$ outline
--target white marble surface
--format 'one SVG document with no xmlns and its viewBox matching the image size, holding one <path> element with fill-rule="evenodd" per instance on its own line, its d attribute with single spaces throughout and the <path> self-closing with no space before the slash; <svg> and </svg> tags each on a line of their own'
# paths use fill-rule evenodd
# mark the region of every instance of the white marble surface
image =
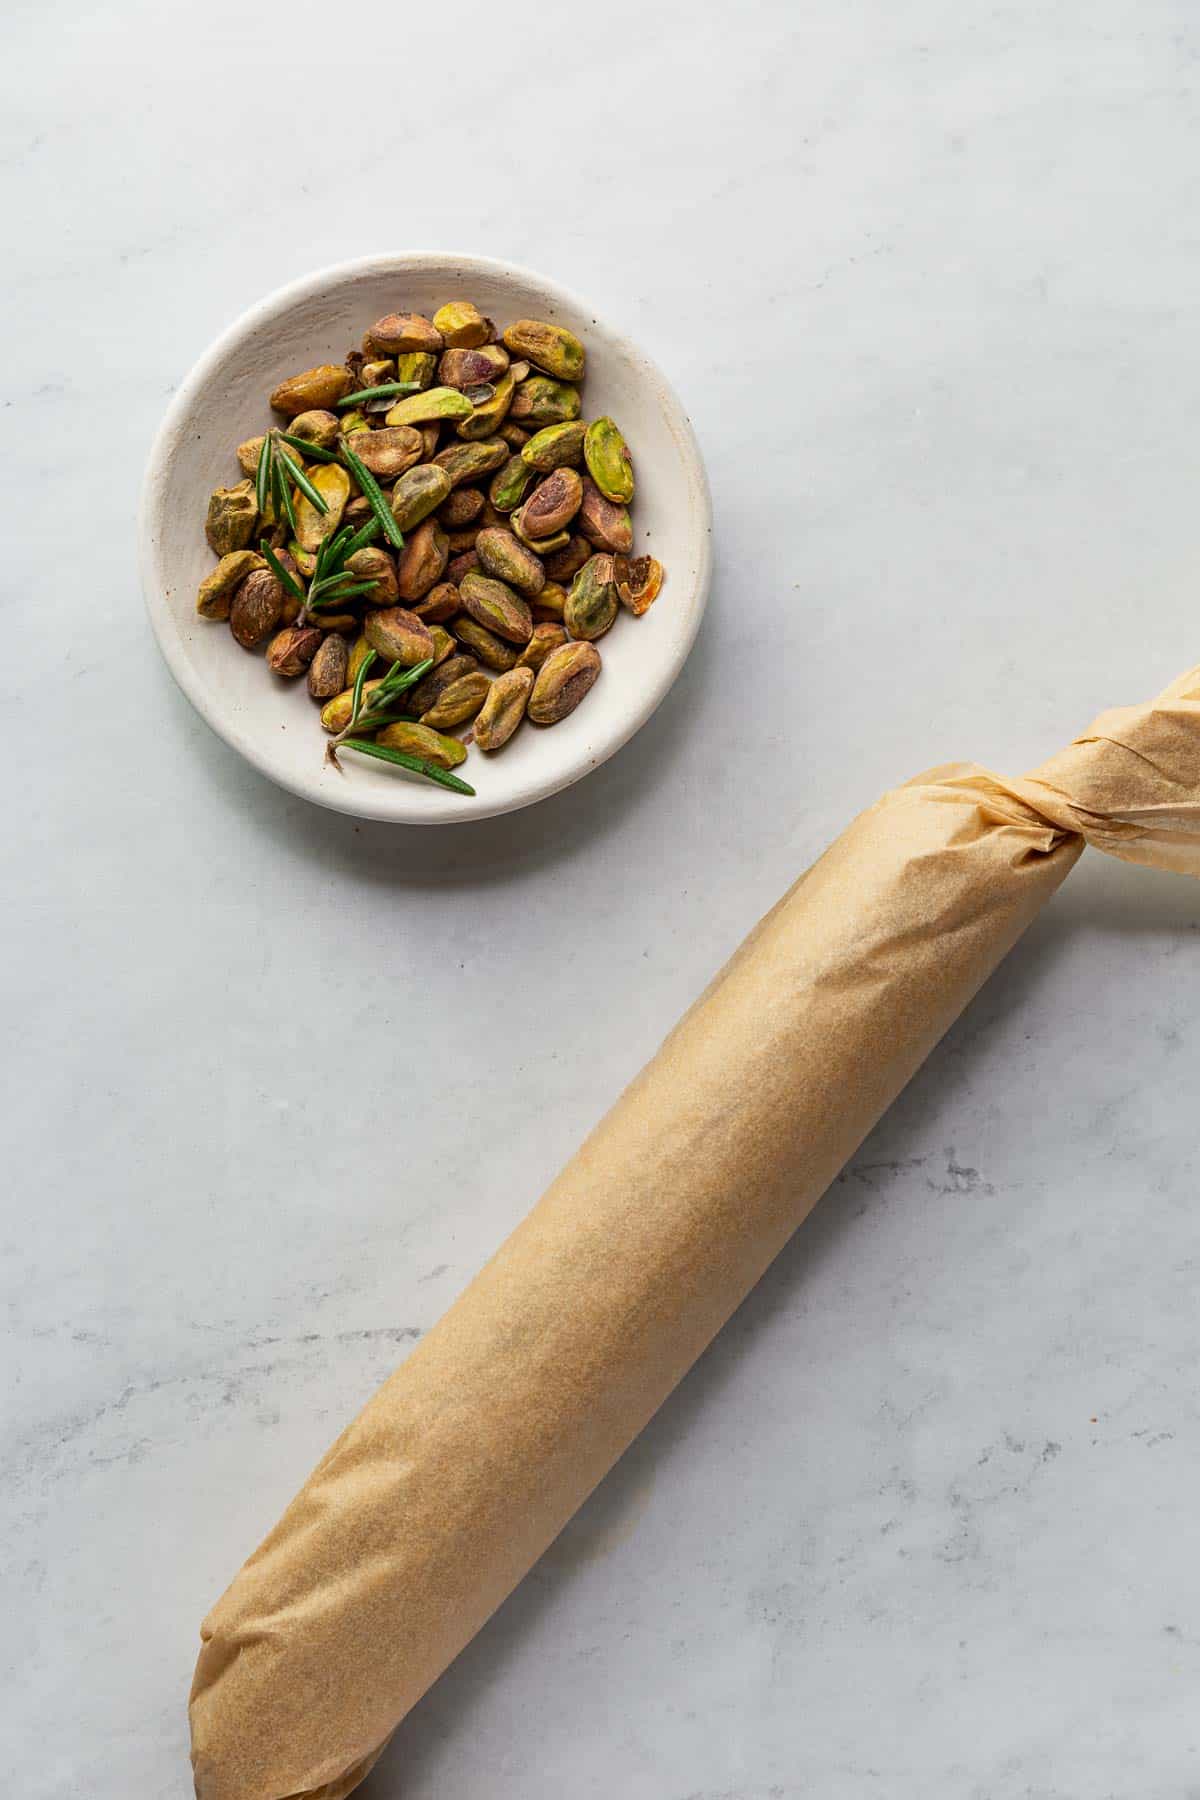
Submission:
<svg viewBox="0 0 1200 1800">
<path fill-rule="evenodd" d="M 4 383 L 9 430 L 4 893 L 6 1286 L 2 1767 L 20 1800 L 154 1800 L 187 1792 L 184 1699 L 201 1615 L 343 1421 L 458 1291 L 756 916 L 863 802 L 931 761 L 967 755 L 1018 771 L 1114 701 L 1142 698 L 1198 656 L 1200 17 L 1179 0 L 659 7 L 512 9 L 118 4 L 16 3 L 3 23 Z M 1200 1423 L 1196 1395 L 1198 895 L 1188 883 L 1089 859 L 906 1094 L 713 1351 L 531 1579 L 402 1729 L 369 1800 L 860 1800 L 1186 1800 L 1200 1794 Z M 221 324 L 258 294 L 311 266 L 373 249 L 443 245 L 525 260 L 590 296 L 662 361 L 696 420 L 718 502 L 718 572 L 710 617 L 687 673 L 638 743 L 569 795 L 468 831 L 390 831 L 307 809 L 245 770 L 188 711 L 157 660 L 135 584 L 133 514 L 143 455 L 172 386 Z"/>
</svg>

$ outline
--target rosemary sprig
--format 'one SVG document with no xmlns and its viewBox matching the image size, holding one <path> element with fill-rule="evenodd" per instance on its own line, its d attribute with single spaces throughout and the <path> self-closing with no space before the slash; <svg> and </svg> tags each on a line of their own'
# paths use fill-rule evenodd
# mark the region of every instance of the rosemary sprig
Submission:
<svg viewBox="0 0 1200 1800">
<path fill-rule="evenodd" d="M 365 694 L 366 673 L 374 661 L 374 652 L 370 652 L 358 673 L 349 723 L 343 730 L 332 738 L 326 752 L 327 759 L 337 766 L 337 749 L 355 733 L 370 733 L 394 721 L 399 700 L 434 666 L 431 657 L 408 669 L 394 663 L 369 696 Z"/>
<path fill-rule="evenodd" d="M 401 767 L 463 795 L 474 797 L 476 790 L 451 772 L 404 752 L 370 741 L 350 738 L 343 741 L 342 747 Z"/>
<path fill-rule="evenodd" d="M 350 471 L 354 476 L 362 493 L 367 500 L 387 539 L 398 549 L 404 546 L 404 537 L 375 479 L 350 446 L 348 440 L 343 440 L 342 452 Z"/>
<path fill-rule="evenodd" d="M 290 594 L 301 602 L 301 623 L 306 603 L 305 590 L 281 561 L 264 538 L 260 540 L 260 552 L 271 567 L 276 577 Z"/>
<path fill-rule="evenodd" d="M 283 466 L 286 473 L 318 513 L 322 516 L 328 515 L 328 503 L 302 469 L 286 451 L 276 449 L 275 456 Z"/>
<path fill-rule="evenodd" d="M 337 402 L 338 408 L 346 408 L 363 401 L 420 391 L 420 384 L 415 382 L 391 382 L 373 386 L 351 393 Z"/>
<path fill-rule="evenodd" d="M 272 432 L 268 431 L 263 438 L 257 461 L 255 483 L 256 503 L 259 514 L 265 513 L 270 493 Z"/>
<path fill-rule="evenodd" d="M 297 523 L 289 483 L 281 469 L 277 460 L 272 453 L 270 461 L 271 482 L 279 513 L 286 519 L 293 537 L 297 537 Z"/>
<path fill-rule="evenodd" d="M 277 434 L 281 440 L 314 460 L 327 463 L 337 461 L 337 453 L 280 430 Z"/>
</svg>

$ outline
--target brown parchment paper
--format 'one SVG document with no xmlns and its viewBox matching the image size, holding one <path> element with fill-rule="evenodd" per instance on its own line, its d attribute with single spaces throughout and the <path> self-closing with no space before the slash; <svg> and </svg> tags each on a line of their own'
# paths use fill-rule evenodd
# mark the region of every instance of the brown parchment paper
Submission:
<svg viewBox="0 0 1200 1800">
<path fill-rule="evenodd" d="M 361 1781 L 397 1724 L 533 1564 L 708 1344 L 876 1121 L 1076 861 L 1086 841 L 1126 859 L 1200 875 L 1200 669 L 1147 705 L 1112 712 L 1028 778 L 1006 782 L 968 764 L 935 769 L 893 792 L 856 820 L 760 923 L 512 1236 L 334 1445 L 206 1620 L 190 1706 L 196 1791 L 201 1800 L 339 1800 Z"/>
</svg>

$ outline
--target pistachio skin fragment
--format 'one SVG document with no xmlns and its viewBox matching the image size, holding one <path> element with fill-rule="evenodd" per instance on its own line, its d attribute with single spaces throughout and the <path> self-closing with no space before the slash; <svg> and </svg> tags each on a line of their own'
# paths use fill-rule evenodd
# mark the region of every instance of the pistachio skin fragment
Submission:
<svg viewBox="0 0 1200 1800">
<path fill-rule="evenodd" d="M 654 557 L 644 556 L 636 558 L 621 555 L 614 558 L 614 578 L 618 600 L 636 617 L 643 616 L 656 599 L 661 587 L 665 572 L 661 563 Z"/>
<path fill-rule="evenodd" d="M 531 667 L 518 666 L 498 676 L 491 684 L 482 707 L 476 716 L 473 736 L 475 744 L 486 753 L 494 753 L 510 740 L 523 719 L 536 678 Z"/>
<path fill-rule="evenodd" d="M 546 726 L 558 723 L 574 711 L 602 672 L 600 655 L 591 642 L 569 642 L 552 653 L 538 672 L 527 708 L 527 715 L 533 723 Z"/>
</svg>

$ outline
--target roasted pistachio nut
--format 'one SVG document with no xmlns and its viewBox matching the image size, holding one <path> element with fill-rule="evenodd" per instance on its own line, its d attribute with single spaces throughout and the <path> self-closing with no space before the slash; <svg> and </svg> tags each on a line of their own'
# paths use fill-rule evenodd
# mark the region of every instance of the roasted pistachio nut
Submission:
<svg viewBox="0 0 1200 1800">
<path fill-rule="evenodd" d="M 352 685 L 326 703 L 321 711 L 320 718 L 322 726 L 327 733 L 334 734 L 343 731 L 349 725 L 353 710 L 354 691 Z M 364 702 L 380 685 L 379 678 L 365 681 L 363 688 Z"/>
<path fill-rule="evenodd" d="M 436 355 L 444 347 L 441 334 L 430 320 L 421 315 L 413 313 L 394 313 L 377 320 L 364 336 L 363 349 L 371 356 L 397 357 L 406 353 L 423 353 Z"/>
<path fill-rule="evenodd" d="M 259 458 L 265 434 L 260 434 L 239 444 L 236 451 L 237 460 L 243 475 L 253 479 L 256 475 Z"/>
<path fill-rule="evenodd" d="M 463 609 L 477 622 L 507 641 L 522 645 L 528 642 L 532 629 L 532 621 L 527 601 L 501 580 L 473 571 L 458 585 Z"/>
<path fill-rule="evenodd" d="M 303 674 L 311 663 L 321 645 L 323 634 L 319 628 L 288 625 L 276 633 L 267 648 L 267 662 L 272 672 L 282 677 L 293 678 Z"/>
<path fill-rule="evenodd" d="M 613 557 L 606 553 L 596 553 L 573 579 L 564 610 L 564 625 L 572 638 L 591 641 L 605 634 L 614 623 L 618 610 L 618 603 L 613 575 Z"/>
<path fill-rule="evenodd" d="M 457 642 L 449 632 L 440 624 L 431 624 L 426 619 L 424 622 L 428 625 L 433 643 L 433 659 L 435 668 L 457 651 Z"/>
<path fill-rule="evenodd" d="M 437 368 L 437 357 L 432 353 L 410 352 L 398 356 L 395 360 L 396 373 L 395 378 L 398 382 L 414 384 L 422 390 L 429 388 L 433 383 Z"/>
<path fill-rule="evenodd" d="M 423 449 L 422 461 L 431 461 L 439 445 L 441 433 L 441 425 L 436 421 L 422 425 L 420 429 L 422 437 Z"/>
<path fill-rule="evenodd" d="M 404 549 L 399 553 L 397 563 L 397 578 L 400 597 L 406 601 L 421 600 L 444 575 L 449 555 L 447 536 L 434 519 L 428 517 L 408 536 Z"/>
<path fill-rule="evenodd" d="M 360 632 L 351 645 L 349 651 L 347 667 L 346 680 L 352 685 L 356 679 L 360 668 L 368 655 L 374 654 L 364 632 Z"/>
<path fill-rule="evenodd" d="M 644 556 L 636 558 L 621 555 L 614 558 L 614 581 L 618 598 L 635 616 L 642 616 L 654 601 L 660 591 L 664 575 L 663 565 L 654 557 Z"/>
<path fill-rule="evenodd" d="M 457 584 L 468 572 L 479 568 L 479 557 L 473 548 L 455 556 L 448 561 L 445 572 L 446 584 Z"/>
<path fill-rule="evenodd" d="M 507 584 L 529 598 L 536 597 L 545 583 L 544 569 L 538 557 L 506 529 L 486 528 L 478 531 L 475 543 L 481 566 L 487 575 Z"/>
<path fill-rule="evenodd" d="M 448 475 L 452 487 L 478 481 L 482 476 L 490 474 L 508 460 L 509 448 L 501 439 L 496 438 L 475 442 L 456 442 L 437 453 L 433 460 Z"/>
<path fill-rule="evenodd" d="M 420 464 L 411 468 L 396 483 L 392 491 L 391 509 L 397 524 L 404 532 L 411 530 L 437 508 L 449 495 L 452 486 L 445 471 L 433 464 Z"/>
<path fill-rule="evenodd" d="M 473 410 L 472 403 L 460 390 L 446 386 L 438 386 L 404 397 L 389 408 L 386 415 L 386 424 L 390 426 L 423 424 L 446 419 L 458 420 L 469 417 Z"/>
<path fill-rule="evenodd" d="M 288 378 L 277 386 L 270 395 L 270 407 L 291 419 L 310 410 L 330 410 L 351 390 L 352 376 L 347 366 L 327 364 L 315 367 Z"/>
<path fill-rule="evenodd" d="M 457 588 L 451 581 L 443 581 L 436 584 L 419 600 L 412 603 L 412 609 L 429 625 L 444 623 L 460 610 L 460 602 Z"/>
<path fill-rule="evenodd" d="M 354 453 L 377 479 L 385 482 L 403 476 L 423 459 L 423 440 L 420 431 L 408 426 L 393 426 L 358 434 L 359 440 L 353 445 Z"/>
<path fill-rule="evenodd" d="M 303 439 L 319 448 L 332 449 L 335 445 L 341 429 L 342 420 L 333 412 L 325 409 L 312 409 L 293 417 L 288 428 L 289 434 Z"/>
<path fill-rule="evenodd" d="M 283 588 L 270 568 L 259 568 L 249 573 L 238 586 L 232 597 L 229 615 L 231 633 L 244 648 L 254 648 L 275 629 L 280 620 L 283 608 Z"/>
<path fill-rule="evenodd" d="M 372 513 L 372 508 L 369 501 L 361 494 L 352 496 L 345 509 L 343 516 L 343 524 L 351 523 L 357 526 L 365 521 Z"/>
<path fill-rule="evenodd" d="M 293 539 L 289 541 L 285 552 L 290 559 L 294 569 L 306 578 L 311 578 L 315 571 L 316 557 Z"/>
<path fill-rule="evenodd" d="M 432 657 L 434 645 L 430 629 L 421 619 L 403 607 L 397 606 L 367 614 L 363 631 L 370 645 L 385 661 L 411 667 Z"/>
<path fill-rule="evenodd" d="M 511 404 L 515 388 L 515 381 L 511 372 L 506 374 L 492 387 L 468 390 L 474 406 L 472 415 L 457 425 L 457 434 L 460 438 L 473 441 L 494 437 L 502 424 Z"/>
<path fill-rule="evenodd" d="M 480 670 L 462 676 L 445 687 L 431 706 L 420 715 L 420 724 L 440 729 L 458 726 L 473 718 L 487 698 L 492 684 L 490 678 Z"/>
<path fill-rule="evenodd" d="M 482 707 L 475 718 L 473 740 L 480 749 L 489 753 L 499 750 L 513 735 L 523 719 L 535 681 L 534 669 L 527 666 L 517 666 L 499 675 L 491 684 Z"/>
<path fill-rule="evenodd" d="M 535 671 L 539 669 L 551 653 L 567 641 L 567 634 L 562 624 L 556 621 L 535 623 L 530 639 L 521 655 L 518 666 L 523 666 Z"/>
<path fill-rule="evenodd" d="M 548 580 L 566 584 L 591 556 L 593 550 L 586 538 L 577 533 L 570 536 L 568 544 L 562 549 L 546 555 L 543 560 Z"/>
<path fill-rule="evenodd" d="M 395 563 L 391 554 L 377 545 L 368 545 L 350 555 L 346 561 L 346 566 L 357 582 L 372 582 L 371 592 L 361 596 L 365 606 L 376 608 L 385 608 L 394 605 L 399 598 Z"/>
<path fill-rule="evenodd" d="M 606 498 L 589 475 L 583 479 L 581 503 L 576 520 L 577 530 L 596 548 L 616 554 L 626 554 L 631 550 L 633 541 L 632 522 L 627 508 Z"/>
<path fill-rule="evenodd" d="M 567 597 L 565 588 L 559 583 L 547 580 L 530 608 L 536 621 L 550 619 L 556 622 L 561 622 Z"/>
<path fill-rule="evenodd" d="M 515 666 L 520 654 L 520 646 L 506 641 L 468 615 L 460 615 L 451 622 L 450 629 L 461 644 L 489 668 L 503 671 Z"/>
<path fill-rule="evenodd" d="M 397 721 L 378 732 L 376 742 L 434 764 L 441 769 L 450 770 L 466 760 L 467 748 L 457 739 L 444 735 L 425 725 L 408 721 Z"/>
<path fill-rule="evenodd" d="M 248 479 L 228 488 L 217 488 L 210 497 L 205 528 L 207 540 L 215 554 L 223 556 L 246 547 L 253 537 L 258 516 L 253 482 Z"/>
<path fill-rule="evenodd" d="M 454 531 L 447 532 L 448 547 L 452 556 L 474 548 L 480 527 L 476 524 Z"/>
<path fill-rule="evenodd" d="M 510 528 L 522 543 L 526 544 L 544 563 L 546 557 L 567 546 L 570 540 L 569 534 L 565 529 L 548 537 L 534 537 L 527 533 L 523 525 L 522 512 L 518 511 L 510 516 Z"/>
<path fill-rule="evenodd" d="M 526 499 L 521 508 L 521 529 L 526 538 L 545 539 L 564 531 L 579 511 L 583 495 L 583 483 L 577 471 L 571 468 L 559 467 L 546 476 Z"/>
<path fill-rule="evenodd" d="M 478 488 L 461 487 L 452 491 L 439 509 L 438 515 L 439 521 L 448 531 L 460 530 L 476 522 L 485 505 L 485 496 Z"/>
<path fill-rule="evenodd" d="M 479 671 L 480 665 L 474 656 L 464 653 L 456 653 L 428 673 L 408 694 L 405 710 L 415 717 L 420 718 L 434 705 L 441 694 L 456 681 L 462 677 Z"/>
<path fill-rule="evenodd" d="M 541 321 L 524 319 L 513 322 L 503 333 L 503 342 L 512 355 L 526 360 L 557 380 L 568 383 L 575 383 L 582 379 L 585 371 L 585 350 L 580 340 L 564 328 Z"/>
<path fill-rule="evenodd" d="M 580 420 L 544 426 L 529 441 L 520 452 L 522 459 L 533 469 L 544 472 L 580 462 L 587 428 Z"/>
<path fill-rule="evenodd" d="M 623 435 L 610 417 L 603 416 L 587 426 L 584 442 L 584 456 L 590 475 L 605 498 L 617 504 L 629 504 L 634 493 L 634 477 L 632 459 Z"/>
<path fill-rule="evenodd" d="M 537 674 L 527 709 L 529 720 L 540 725 L 552 725 L 567 717 L 578 705 L 593 685 L 601 672 L 601 657 L 591 642 L 569 642 L 551 653 Z"/>
<path fill-rule="evenodd" d="M 489 487 L 489 498 L 493 506 L 501 513 L 511 513 L 520 505 L 528 488 L 535 477 L 535 472 L 518 454 L 514 454 L 495 472 Z"/>
<path fill-rule="evenodd" d="M 484 344 L 476 348 L 452 348 L 444 352 L 438 365 L 438 377 L 443 384 L 467 390 L 482 383 L 496 383 L 508 370 L 510 362 L 508 352 L 500 344 Z"/>
<path fill-rule="evenodd" d="M 263 558 L 255 552 L 243 548 L 223 555 L 215 568 L 201 583 L 197 591 L 196 609 L 198 614 L 211 620 L 222 621 L 228 620 L 233 592 L 249 574 L 267 566 Z"/>
<path fill-rule="evenodd" d="M 546 425 L 578 419 L 581 411 L 581 398 L 578 388 L 543 375 L 532 375 L 518 385 L 509 414 L 509 420 L 519 425 L 539 428 Z"/>
<path fill-rule="evenodd" d="M 353 676 L 349 673 L 350 648 L 345 637 L 337 633 L 326 633 L 309 666 L 307 683 L 310 697 L 322 701 L 336 696 L 346 685 L 348 680 L 352 683 L 357 674 L 357 668 Z"/>
<path fill-rule="evenodd" d="M 359 373 L 359 378 L 364 388 L 383 384 L 396 380 L 394 360 L 389 357 L 364 362 Z"/>
<path fill-rule="evenodd" d="M 513 450 L 520 450 L 529 439 L 530 432 L 518 424 L 513 423 L 510 416 L 501 427 L 498 434 Z"/>
<path fill-rule="evenodd" d="M 435 313 L 433 323 L 448 348 L 476 348 L 489 342 L 492 335 L 490 323 L 471 301 L 461 300 L 446 303 Z"/>
<path fill-rule="evenodd" d="M 340 434 L 343 438 L 358 435 L 371 429 L 369 421 L 362 411 L 356 408 L 340 416 Z"/>
<path fill-rule="evenodd" d="M 311 470 L 309 478 L 326 503 L 327 511 L 322 516 L 305 496 L 297 493 L 295 503 L 297 538 L 302 548 L 314 554 L 325 539 L 338 530 L 351 489 L 350 477 L 340 464 L 324 463 Z"/>
</svg>

